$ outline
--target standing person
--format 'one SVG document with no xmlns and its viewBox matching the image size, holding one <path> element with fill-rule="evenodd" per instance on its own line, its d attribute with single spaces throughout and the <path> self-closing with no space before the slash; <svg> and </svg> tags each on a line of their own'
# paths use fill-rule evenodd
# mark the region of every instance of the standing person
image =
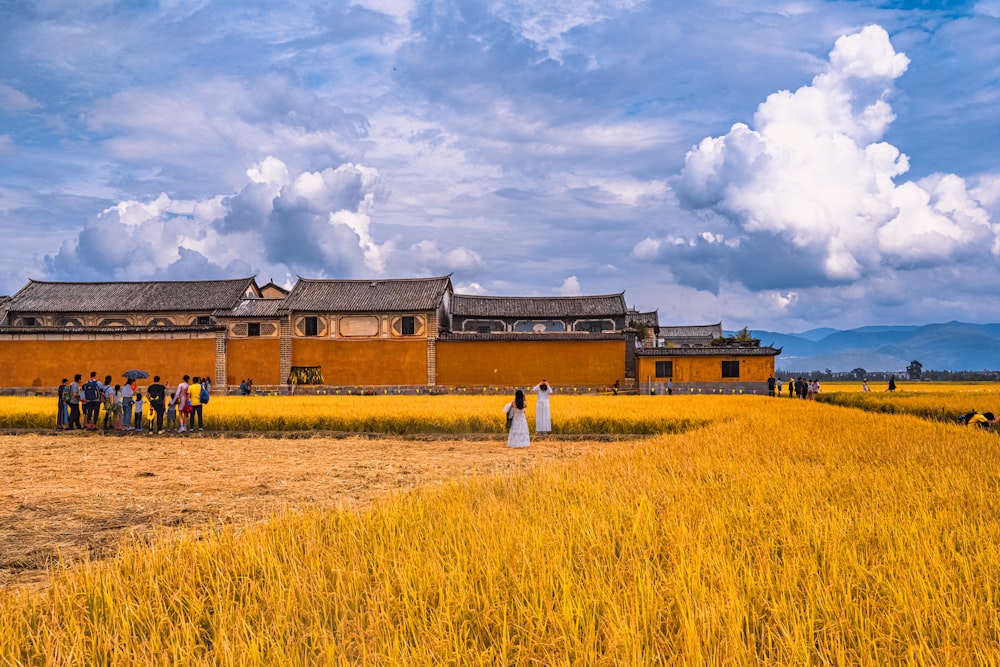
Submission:
<svg viewBox="0 0 1000 667">
<path fill-rule="evenodd" d="M 895 376 L 890 376 L 890 378 L 888 382 L 887 390 L 885 391 L 892 392 L 896 390 Z"/>
<path fill-rule="evenodd" d="M 111 384 L 112 380 L 110 375 L 105 377 L 104 386 L 102 392 L 103 403 L 105 412 L 104 415 L 103 428 L 105 431 L 113 428 L 115 424 L 116 388 Z"/>
<path fill-rule="evenodd" d="M 868 379 L 866 378 L 865 377 L 862 383 L 862 392 L 869 392 L 870 390 L 868 386 Z"/>
<path fill-rule="evenodd" d="M 530 436 L 527 421 L 525 414 L 526 404 L 524 393 L 522 390 L 518 389 L 515 394 L 514 400 L 505 406 L 505 411 L 509 413 L 511 417 L 511 424 L 508 435 L 507 444 L 508 448 L 527 448 L 530 444 Z"/>
<path fill-rule="evenodd" d="M 551 431 L 551 417 L 549 397 L 553 389 L 547 382 L 547 380 L 543 379 L 531 389 L 537 393 L 538 397 L 536 405 L 536 433 L 541 434 L 549 434 Z"/>
<path fill-rule="evenodd" d="M 178 428 L 178 413 L 176 397 L 176 393 L 171 393 L 169 402 L 167 406 L 166 416 L 167 422 L 166 427 L 168 431 L 176 431 Z"/>
<path fill-rule="evenodd" d="M 781 382 L 780 377 L 776 379 L 776 394 L 775 392 L 776 397 L 780 397 L 781 396 L 782 388 L 782 380 Z"/>
<path fill-rule="evenodd" d="M 116 384 L 113 389 L 114 398 L 113 399 L 112 412 L 113 416 L 112 421 L 112 426 L 114 430 L 122 430 L 123 401 L 122 394 L 122 388 L 120 384 Z"/>
<path fill-rule="evenodd" d="M 83 428 L 80 422 L 80 414 L 81 392 L 80 382 L 83 376 L 78 373 L 74 375 L 74 381 L 70 386 L 68 403 L 69 405 L 69 415 L 68 430 L 79 430 Z"/>
<path fill-rule="evenodd" d="M 122 421 L 126 430 L 131 428 L 132 421 L 133 407 L 136 385 L 134 380 L 130 378 L 126 378 L 126 382 L 122 388 L 122 402 L 123 410 Z"/>
<path fill-rule="evenodd" d="M 189 430 L 193 431 L 197 422 L 199 431 L 203 431 L 203 404 L 202 387 L 199 376 L 195 376 L 192 380 L 192 382 L 188 388 L 188 399 L 192 409 L 189 419 Z"/>
<path fill-rule="evenodd" d="M 160 376 L 156 375 L 153 379 L 153 383 L 147 389 L 147 395 L 152 409 L 156 415 L 156 424 L 155 433 L 163 433 L 163 422 L 165 407 L 166 387 L 160 383 Z"/>
<path fill-rule="evenodd" d="M 673 377 L 668 377 L 667 384 L 667 392 L 668 396 L 672 396 L 673 387 L 672 378 Z"/>
<path fill-rule="evenodd" d="M 134 397 L 134 422 L 133 420 L 134 430 L 143 430 L 143 423 L 145 403 L 141 392 L 137 392 Z"/>
<path fill-rule="evenodd" d="M 776 380 L 773 375 L 768 377 L 767 382 L 768 391 L 768 395 L 772 397 L 775 396 L 776 386 Z"/>
<path fill-rule="evenodd" d="M 84 418 L 85 428 L 96 431 L 102 397 L 103 386 L 97 378 L 97 371 L 91 371 L 89 380 L 83 385 L 84 413 L 85 419 Z"/>
<path fill-rule="evenodd" d="M 69 394 L 70 386 L 67 378 L 63 378 L 57 390 L 57 424 L 56 428 L 59 430 L 66 430 L 69 420 Z"/>
<path fill-rule="evenodd" d="M 179 425 L 178 432 L 185 432 L 187 428 L 188 415 L 192 412 L 189 406 L 189 383 L 190 377 L 185 373 L 176 390 L 176 400 Z"/>
<path fill-rule="evenodd" d="M 247 381 L 247 395 L 251 395 L 253 391 L 253 382 L 252 378 L 248 378 Z"/>
<path fill-rule="evenodd" d="M 620 387 L 620 383 L 618 379 L 616 379 L 612 387 L 613 395 L 617 396 L 619 392 Z"/>
<path fill-rule="evenodd" d="M 794 398 L 795 394 L 795 379 L 790 377 L 787 384 L 788 384 L 789 396 L 790 397 Z"/>
<path fill-rule="evenodd" d="M 245 379 L 240 381 L 239 390 L 240 395 L 244 396 L 248 395 L 247 385 L 247 381 Z"/>
</svg>

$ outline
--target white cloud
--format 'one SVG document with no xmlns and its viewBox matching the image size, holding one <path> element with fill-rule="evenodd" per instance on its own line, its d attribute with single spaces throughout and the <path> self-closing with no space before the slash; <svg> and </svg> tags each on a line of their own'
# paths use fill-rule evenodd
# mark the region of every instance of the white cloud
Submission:
<svg viewBox="0 0 1000 667">
<path fill-rule="evenodd" d="M 556 294 L 563 296 L 578 296 L 582 294 L 581 286 L 578 278 L 574 275 L 566 278 L 560 287 L 555 290 Z"/>
<path fill-rule="evenodd" d="M 894 180 L 909 169 L 908 159 L 893 146 L 880 140 L 895 117 L 888 102 L 895 80 L 905 72 L 910 60 L 895 52 L 884 29 L 870 25 L 859 32 L 837 39 L 825 71 L 794 93 L 783 91 L 770 95 L 755 113 L 753 128 L 739 122 L 724 136 L 704 139 L 687 154 L 677 193 L 690 208 L 711 208 L 737 223 L 746 234 L 775 234 L 798 248 L 819 252 L 824 274 L 832 280 L 856 280 L 886 264 L 899 267 L 924 266 L 953 261 L 958 254 L 996 246 L 999 235 L 982 206 L 969 194 L 961 177 L 944 175 L 896 185 Z M 650 244 L 635 248 L 638 256 L 650 255 Z"/>
<path fill-rule="evenodd" d="M 431 268 L 435 274 L 480 267 L 483 259 L 475 252 L 463 247 L 442 250 L 434 240 L 421 241 L 402 251 L 393 240 L 377 241 L 374 214 L 382 183 L 377 170 L 349 163 L 320 171 L 291 174 L 284 162 L 271 155 L 245 171 L 248 181 L 238 193 L 194 201 L 175 199 L 164 193 L 148 201 L 126 200 L 107 208 L 88 222 L 78 236 L 65 242 L 57 254 L 46 257 L 47 271 L 52 277 L 74 279 L 189 278 L 257 274 L 355 278 L 379 275 L 408 275 Z"/>
<path fill-rule="evenodd" d="M 19 90 L 0 81 L 0 109 L 4 110 L 11 113 L 16 113 L 33 110 L 41 107 L 40 103 Z"/>
</svg>

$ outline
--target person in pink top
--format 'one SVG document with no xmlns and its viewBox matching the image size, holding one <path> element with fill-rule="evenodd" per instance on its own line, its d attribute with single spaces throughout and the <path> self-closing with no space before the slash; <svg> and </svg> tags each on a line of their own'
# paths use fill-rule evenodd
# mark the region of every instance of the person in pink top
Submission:
<svg viewBox="0 0 1000 667">
<path fill-rule="evenodd" d="M 179 427 L 178 432 L 184 432 L 187 428 L 187 418 L 191 411 L 188 405 L 189 400 L 188 393 L 190 376 L 185 374 L 183 377 L 182 382 L 178 384 L 175 394 Z"/>
</svg>

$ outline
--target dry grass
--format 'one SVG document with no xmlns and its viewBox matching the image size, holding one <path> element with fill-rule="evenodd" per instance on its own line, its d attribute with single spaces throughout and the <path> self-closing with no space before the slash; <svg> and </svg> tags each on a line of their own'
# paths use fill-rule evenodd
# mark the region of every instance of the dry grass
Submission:
<svg viewBox="0 0 1000 667">
<path fill-rule="evenodd" d="M 488 439 L 377 439 L 361 437 L 249 438 L 142 436 L 107 437 L 85 434 L 0 436 L 0 588 L 24 584 L 39 586 L 48 581 L 47 568 L 59 558 L 68 566 L 87 558 L 102 558 L 115 552 L 125 535 L 150 536 L 160 527 L 197 527 L 215 523 L 237 524 L 262 520 L 287 507 L 309 506 L 317 508 L 358 506 L 395 492 L 444 480 L 505 473 L 578 456 L 583 452 L 623 447 L 620 443 L 574 440 L 536 439 L 528 450 L 508 450 L 498 435 Z"/>
</svg>

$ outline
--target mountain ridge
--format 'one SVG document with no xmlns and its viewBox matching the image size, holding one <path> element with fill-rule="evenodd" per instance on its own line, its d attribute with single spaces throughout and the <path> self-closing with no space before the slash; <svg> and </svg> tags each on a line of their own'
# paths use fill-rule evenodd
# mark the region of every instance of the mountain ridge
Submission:
<svg viewBox="0 0 1000 667">
<path fill-rule="evenodd" d="M 819 328 L 797 333 L 785 333 L 763 330 L 751 330 L 752 335 L 761 340 L 761 344 L 782 348 L 782 354 L 775 359 L 777 368 L 801 371 L 829 369 L 834 372 L 848 372 L 860 367 L 868 371 L 903 372 L 912 361 L 919 361 L 925 370 L 958 371 L 1000 370 L 1000 324 L 979 324 L 951 321 L 921 325 L 875 325 L 843 330 L 828 328 Z"/>
</svg>

